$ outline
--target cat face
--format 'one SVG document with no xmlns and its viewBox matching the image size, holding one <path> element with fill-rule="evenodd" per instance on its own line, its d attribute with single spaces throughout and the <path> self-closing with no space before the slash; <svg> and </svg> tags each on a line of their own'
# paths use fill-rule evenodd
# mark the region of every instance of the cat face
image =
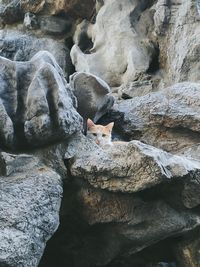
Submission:
<svg viewBox="0 0 200 267">
<path fill-rule="evenodd" d="M 111 145 L 112 143 L 111 138 L 111 134 L 114 123 L 112 122 L 105 126 L 99 125 L 94 124 L 92 120 L 88 119 L 87 121 L 87 125 L 88 129 L 87 134 L 88 137 L 96 142 L 96 144 L 97 144 L 102 147 L 107 145 Z"/>
</svg>

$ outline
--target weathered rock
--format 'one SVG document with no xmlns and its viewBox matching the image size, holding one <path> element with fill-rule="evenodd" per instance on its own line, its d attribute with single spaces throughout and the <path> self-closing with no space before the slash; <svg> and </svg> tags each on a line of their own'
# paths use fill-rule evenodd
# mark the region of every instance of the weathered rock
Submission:
<svg viewBox="0 0 200 267">
<path fill-rule="evenodd" d="M 115 112 L 112 119 L 114 119 L 117 114 L 121 114 L 121 119 L 116 122 L 116 126 L 118 126 L 122 132 L 132 138 L 134 138 L 140 134 L 140 140 L 152 145 L 166 150 L 175 152 L 180 151 L 183 153 L 185 148 L 187 149 L 199 143 L 200 119 L 200 87 L 199 83 L 180 83 L 164 89 L 162 91 L 151 93 L 141 97 L 136 97 L 132 99 L 120 102 L 113 107 Z"/>
<path fill-rule="evenodd" d="M 12 24 L 19 21 L 23 19 L 23 13 L 20 7 L 20 1 L 16 0 L 2 0 L 0 4 L 0 17 L 2 21 L 2 23 L 7 24 Z"/>
<path fill-rule="evenodd" d="M 72 65 L 69 54 L 69 50 L 63 41 L 58 42 L 53 39 L 44 37 L 40 38 L 30 34 L 26 34 L 20 31 L 8 30 L 0 30 L 0 55 L 9 59 L 19 61 L 27 61 L 31 59 L 36 53 L 42 50 L 45 50 L 51 53 L 55 58 L 57 62 L 64 71 L 67 77 L 71 74 L 72 69 Z"/>
<path fill-rule="evenodd" d="M 190 266 L 194 267 L 198 267 L 200 264 L 200 257 L 199 253 L 200 243 L 198 236 L 199 236 L 199 232 L 198 230 L 195 236 L 193 234 L 192 238 L 186 238 L 188 239 L 181 241 L 183 242 L 179 242 L 178 246 L 174 247 L 174 249 L 177 259 L 178 264 L 182 267 L 190 267 Z"/>
<path fill-rule="evenodd" d="M 19 155 L 9 154 L 2 152 L 0 155 L 1 166 L 0 175 L 0 222 L 0 265 L 3 266 L 14 267 L 19 266 L 26 267 L 30 266 L 31 267 L 38 266 L 39 262 L 44 250 L 47 240 L 53 235 L 57 228 L 59 223 L 59 212 L 62 194 L 62 185 L 60 176 L 51 169 L 46 166 L 39 161 L 38 158 L 26 154 Z"/>
<path fill-rule="evenodd" d="M 159 59 L 161 67 L 165 70 L 164 80 L 168 84 L 172 84 L 177 82 L 188 81 L 200 81 L 200 63 L 197 59 L 199 54 L 200 48 L 200 36 L 199 17 L 197 5 L 197 1 L 190 0 L 188 1 L 182 1 L 174 0 L 170 2 L 170 10 L 171 18 L 168 25 L 169 26 L 164 38 L 160 38 L 158 42 L 159 42 L 160 55 Z M 160 10 L 160 14 L 159 17 L 166 12 L 167 6 L 163 6 L 163 11 Z"/>
<path fill-rule="evenodd" d="M 70 14 L 70 16 L 72 16 L 76 18 L 87 18 L 89 19 L 94 13 L 95 0 L 71 0 L 67 1 L 63 0 L 55 1 L 39 0 L 32 2 L 34 1 L 26 0 L 21 0 L 21 6 L 23 11 L 25 12 L 40 13 L 48 15 L 56 15 L 62 13 Z"/>
<path fill-rule="evenodd" d="M 0 63 L 1 72 L 0 91 L 1 107 L 2 113 L 0 127 L 1 125 L 0 133 L 2 137 L 2 144 L 11 148 L 16 145 L 23 146 L 28 142 L 30 146 L 37 146 L 60 140 L 65 139 L 77 131 L 81 131 L 82 119 L 75 109 L 76 105 L 76 100 L 71 90 L 68 86 L 61 69 L 56 62 L 54 58 L 50 53 L 44 51 L 37 53 L 29 62 L 19 62 L 11 61 L 2 57 L 0 58 L 1 64 Z"/>
<path fill-rule="evenodd" d="M 29 29 L 30 30 L 36 29 L 39 28 L 39 22 L 37 16 L 35 14 L 28 12 L 27 12 L 24 17 L 24 24 L 25 28 Z"/>
<path fill-rule="evenodd" d="M 55 35 L 62 34 L 69 32 L 71 30 L 72 24 L 70 20 L 68 20 L 53 16 L 49 17 L 41 17 L 40 20 L 40 28 L 44 33 L 51 34 Z"/>
<path fill-rule="evenodd" d="M 128 192 L 130 193 L 140 191 L 154 186 L 158 184 L 171 181 L 175 178 L 188 177 L 192 178 L 194 174 L 199 178 L 200 162 L 198 161 L 188 159 L 183 156 L 172 155 L 161 150 L 144 144 L 138 141 L 134 141 L 121 143 L 115 143 L 104 151 L 86 139 L 85 140 L 79 136 L 80 137 L 74 138 L 68 149 L 67 148 L 66 158 L 72 158 L 69 163 L 72 176 L 82 178 L 88 181 L 93 186 L 97 188 L 105 189 L 116 192 Z"/>
<path fill-rule="evenodd" d="M 129 83 L 130 84 L 122 85 L 118 90 L 118 96 L 124 99 L 128 99 L 139 96 L 142 96 L 152 92 L 153 91 L 153 87 L 152 82 L 151 80 L 148 80 L 144 81 L 137 81 Z"/>
<path fill-rule="evenodd" d="M 98 77 L 90 74 L 82 72 L 78 72 L 73 74 L 70 78 L 70 82 L 69 82 L 71 89 L 72 87 L 73 92 L 77 98 L 78 106 L 77 110 L 82 117 L 86 120 L 90 118 L 95 122 L 105 114 L 113 106 L 114 102 L 114 97 L 110 94 L 111 90 L 107 83 Z"/>
<path fill-rule="evenodd" d="M 143 32 L 136 31 L 132 29 L 134 22 L 130 20 L 134 12 L 138 13 L 135 24 L 143 9 L 149 4 L 143 1 L 133 1 L 131 2 L 127 0 L 122 4 L 120 0 L 109 0 L 104 3 L 97 15 L 95 24 L 88 24 L 88 22 L 83 22 L 85 25 L 78 26 L 75 35 L 75 45 L 72 47 L 71 54 L 72 61 L 75 66 L 77 71 L 82 71 L 89 72 L 98 76 L 107 82 L 109 85 L 114 86 L 131 81 L 135 80 L 148 70 L 151 61 L 153 56 L 154 50 L 153 46 Z M 80 50 L 81 44 L 86 38 L 91 40 L 93 44 L 93 47 L 87 51 L 87 54 Z"/>
<path fill-rule="evenodd" d="M 158 35 L 163 35 L 167 29 L 165 28 L 169 26 L 170 16 L 170 1 L 168 0 L 160 0 L 156 3 L 155 8 L 156 11 L 154 15 L 155 31 Z"/>
</svg>

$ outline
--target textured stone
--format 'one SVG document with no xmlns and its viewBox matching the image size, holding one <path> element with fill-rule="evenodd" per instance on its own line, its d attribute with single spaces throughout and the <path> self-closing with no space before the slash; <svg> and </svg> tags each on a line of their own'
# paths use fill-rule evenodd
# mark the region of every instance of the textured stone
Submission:
<svg viewBox="0 0 200 267">
<path fill-rule="evenodd" d="M 99 11 L 97 15 L 95 24 L 88 24 L 88 22 L 84 22 L 80 25 L 78 25 L 74 40 L 76 44 L 72 47 L 71 54 L 72 61 L 75 66 L 77 71 L 82 71 L 89 72 L 98 76 L 107 82 L 109 85 L 114 86 L 131 81 L 135 80 L 148 70 L 155 49 L 143 32 L 133 30 L 134 21 L 131 22 L 131 17 L 134 12 L 139 12 L 138 17 L 145 7 L 143 5 L 148 5 L 147 2 L 130 1 L 126 0 L 122 4 L 120 0 L 110 0 L 104 2 L 104 4 Z M 87 52 L 81 50 L 80 48 L 85 41 L 85 39 L 90 39 L 93 44 L 92 48 L 86 50 Z"/>
<path fill-rule="evenodd" d="M 62 190 L 61 177 L 51 169 L 47 167 L 38 160 L 38 158 L 26 154 L 19 155 L 9 154 L 2 152 L 0 155 L 1 166 L 0 175 L 0 217 L 0 265 L 5 266 L 14 267 L 18 266 L 31 267 L 38 266 L 39 262 L 44 250 L 46 243 L 56 230 L 59 223 L 59 211 L 61 202 Z"/>
<path fill-rule="evenodd" d="M 39 38 L 33 35 L 23 33 L 23 32 L 15 30 L 0 30 L 0 55 L 9 59 L 19 61 L 27 61 L 31 59 L 36 53 L 42 50 L 45 50 L 51 53 L 55 58 L 57 62 L 64 71 L 67 77 L 71 74 L 72 69 L 72 65 L 69 54 L 69 50 L 65 44 L 61 41 L 59 42 L 55 40 L 48 37 L 43 37 Z"/>
<path fill-rule="evenodd" d="M 192 237 L 182 241 L 183 242 L 179 242 L 178 246 L 174 248 L 175 254 L 176 252 L 177 260 L 178 264 L 182 267 L 190 267 L 190 266 L 194 267 L 198 267 L 200 263 L 200 257 L 199 253 L 200 243 L 198 236 L 199 236 L 199 231 L 197 231 L 196 235 L 192 235 Z"/>
<path fill-rule="evenodd" d="M 71 29 L 72 24 L 70 20 L 68 20 L 53 16 L 49 17 L 41 17 L 40 20 L 40 29 L 45 33 L 54 35 L 63 34 L 69 32 Z"/>
<path fill-rule="evenodd" d="M 118 143 L 113 143 L 113 145 L 104 150 L 103 150 L 86 139 L 79 137 L 73 139 L 67 150 L 66 158 L 72 158 L 69 165 L 72 176 L 82 178 L 88 181 L 93 187 L 110 190 L 116 192 L 135 192 L 143 190 L 165 182 L 169 182 L 176 178 L 185 177 L 186 175 L 191 178 L 193 177 L 194 173 L 199 177 L 200 169 L 200 161 L 190 160 L 182 156 L 173 155 L 160 150 L 137 141 Z M 169 177 L 172 180 L 168 181 Z"/>
<path fill-rule="evenodd" d="M 88 18 L 88 19 L 92 16 L 94 12 L 95 0 L 69 0 L 67 1 L 63 0 L 55 1 L 39 0 L 32 2 L 34 1 L 28 0 L 21 0 L 21 2 L 22 10 L 25 12 L 40 13 L 48 15 L 55 15 L 61 13 L 65 13 L 69 14 L 73 17 L 78 18 Z"/>
<path fill-rule="evenodd" d="M 81 116 L 85 119 L 85 121 L 89 118 L 96 122 L 107 112 L 110 110 L 114 103 L 114 97 L 110 94 L 111 90 L 107 83 L 98 77 L 90 74 L 82 72 L 78 72 L 73 74 L 70 78 L 70 82 L 69 82 L 71 89 L 72 87 L 73 92 L 77 98 L 78 106 L 77 110 Z"/>
<path fill-rule="evenodd" d="M 29 62 L 19 62 L 11 61 L 2 57 L 0 59 L 1 63 L 0 65 L 1 71 L 0 94 L 2 113 L 0 127 L 1 125 L 0 133 L 2 137 L 2 144 L 13 148 L 13 146 L 25 146 L 27 141 L 30 146 L 38 146 L 42 144 L 47 144 L 53 141 L 60 141 L 67 138 L 75 132 L 81 130 L 82 120 L 80 116 L 75 110 L 76 104 L 76 100 L 71 90 L 68 86 L 62 71 L 51 54 L 42 50 L 34 56 Z M 7 127 L 5 129 L 5 122 Z"/>
<path fill-rule="evenodd" d="M 23 19 L 23 13 L 20 7 L 20 1 L 18 0 L 2 0 L 0 3 L 0 17 L 2 21 L 3 24 L 12 24 L 17 22 Z"/>
<path fill-rule="evenodd" d="M 200 87 L 199 83 L 180 83 L 164 89 L 158 92 L 148 94 L 144 96 L 134 98 L 129 100 L 121 101 L 115 105 L 114 109 L 116 113 L 113 113 L 111 120 L 115 120 L 121 113 L 121 119 L 116 121 L 116 126 L 120 128 L 121 131 L 132 139 L 139 135 L 139 139 L 147 143 L 160 148 L 175 152 L 180 151 L 184 154 L 184 149 L 195 148 L 194 144 L 199 144 L 200 118 Z"/>
<path fill-rule="evenodd" d="M 164 38 L 159 39 L 160 59 L 160 67 L 165 70 L 164 79 L 167 84 L 172 84 L 177 82 L 188 81 L 200 81 L 200 62 L 196 59 L 199 57 L 200 45 L 200 37 L 199 16 L 197 6 L 197 1 L 190 0 L 186 1 L 174 0 L 170 2 L 170 9 L 171 17 L 170 21 L 168 25 L 170 24 Z"/>
</svg>

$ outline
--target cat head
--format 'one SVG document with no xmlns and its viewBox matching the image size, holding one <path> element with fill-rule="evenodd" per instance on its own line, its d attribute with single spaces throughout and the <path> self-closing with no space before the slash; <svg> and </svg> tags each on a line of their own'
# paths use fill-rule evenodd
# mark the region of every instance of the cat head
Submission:
<svg viewBox="0 0 200 267">
<path fill-rule="evenodd" d="M 112 143 L 111 139 L 112 129 L 114 125 L 114 122 L 112 122 L 105 126 L 101 125 L 97 125 L 90 119 L 88 119 L 87 122 L 87 128 L 88 128 L 87 132 L 87 136 L 91 139 L 95 141 L 96 143 L 97 144 L 102 147 L 107 145 L 111 145 Z"/>
</svg>

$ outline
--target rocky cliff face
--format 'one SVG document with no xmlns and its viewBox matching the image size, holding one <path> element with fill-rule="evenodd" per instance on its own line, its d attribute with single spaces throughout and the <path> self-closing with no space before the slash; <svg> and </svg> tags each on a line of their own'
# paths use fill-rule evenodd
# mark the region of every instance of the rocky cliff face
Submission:
<svg viewBox="0 0 200 267">
<path fill-rule="evenodd" d="M 167 267 L 199 267 L 200 201 L 200 52 L 200 9 L 198 0 L 179 1 L 173 0 L 123 0 L 83 0 L 57 1 L 1 0 L 0 5 L 0 188 L 0 266 L 13 267 L 53 267 L 57 266 L 84 267 L 104 266 Z M 114 121 L 113 139 L 125 141 L 102 149 L 84 135 L 86 121 L 88 117 L 102 124 Z"/>
</svg>

